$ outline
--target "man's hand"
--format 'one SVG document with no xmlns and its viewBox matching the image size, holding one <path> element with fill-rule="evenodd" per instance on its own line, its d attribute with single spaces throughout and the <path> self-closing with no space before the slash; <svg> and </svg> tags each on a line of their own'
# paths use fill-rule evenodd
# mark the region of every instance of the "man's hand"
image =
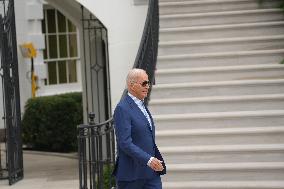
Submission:
<svg viewBox="0 0 284 189">
<path fill-rule="evenodd" d="M 153 158 L 153 159 L 150 164 L 150 166 L 153 170 L 158 171 L 162 171 L 164 169 L 162 165 L 162 161 L 158 160 L 157 158 Z"/>
</svg>

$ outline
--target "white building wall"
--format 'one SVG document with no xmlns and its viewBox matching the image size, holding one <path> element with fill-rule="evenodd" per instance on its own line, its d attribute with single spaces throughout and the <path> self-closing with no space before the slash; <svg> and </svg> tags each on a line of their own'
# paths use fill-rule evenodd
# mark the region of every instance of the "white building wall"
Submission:
<svg viewBox="0 0 284 189">
<path fill-rule="evenodd" d="M 29 42 L 33 43 L 37 51 L 37 56 L 34 60 L 35 73 L 39 78 L 38 82 L 39 88 L 36 94 L 38 96 L 42 96 L 58 94 L 62 93 L 78 91 L 82 91 L 81 82 L 80 60 L 78 60 L 77 69 L 78 73 L 77 77 L 79 81 L 77 83 L 65 84 L 51 85 L 49 86 L 44 84 L 44 79 L 47 78 L 47 67 L 44 63 L 43 52 L 45 45 L 44 35 L 42 33 L 42 25 L 41 27 L 43 16 L 43 6 L 46 2 L 42 0 L 15 0 L 15 15 L 16 23 L 17 41 L 18 45 Z M 31 98 L 31 83 L 30 76 L 31 64 L 31 60 L 22 56 L 20 49 L 18 46 L 19 77 L 20 82 L 21 104 L 22 113 L 27 99 Z"/>
<path fill-rule="evenodd" d="M 35 69 L 37 73 L 41 73 L 44 77 L 45 69 L 42 69 L 43 63 L 43 59 L 42 50 L 44 47 L 44 39 L 41 33 L 41 21 L 43 18 L 42 10 L 43 11 L 41 2 L 36 0 L 14 0 L 15 8 L 16 32 L 17 42 L 19 46 L 24 43 L 31 42 L 34 44 L 37 49 L 39 49 L 38 54 L 34 61 L 35 65 Z M 26 100 L 31 97 L 31 85 L 30 76 L 31 60 L 23 57 L 20 50 L 20 47 L 18 46 L 18 59 L 19 81 L 21 101 L 21 108 L 23 113 Z M 1 95 L 0 104 L 1 112 L 0 110 L 1 118 L 4 114 L 2 96 L 3 98 L 2 90 L 2 86 L 0 90 Z M 4 127 L 4 119 L 0 123 L 0 129 Z"/>
<path fill-rule="evenodd" d="M 16 27 L 17 41 L 18 45 L 29 42 L 32 42 L 38 50 L 38 56 L 34 60 L 35 67 L 36 71 L 43 69 L 38 69 L 39 65 L 43 64 L 43 59 L 42 50 L 44 47 L 44 39 L 41 33 L 41 20 L 43 19 L 42 8 L 41 4 L 35 0 L 28 0 L 24 1 L 20 0 L 15 0 L 15 11 Z M 18 46 L 18 60 L 19 76 L 21 100 L 21 107 L 23 111 L 26 100 L 31 97 L 31 83 L 30 76 L 31 60 L 22 56 L 21 52 Z"/>
<path fill-rule="evenodd" d="M 125 81 L 128 70 L 132 68 L 138 49 L 142 35 L 146 16 L 147 12 L 147 7 L 144 2 L 146 0 L 141 0 L 142 3 L 136 3 L 140 0 L 125 0 L 121 1 L 115 0 L 76 0 L 85 7 L 91 12 L 104 24 L 108 31 L 109 51 L 110 78 L 111 82 L 111 88 L 112 108 L 114 108 L 116 104 L 119 100 L 126 85 Z"/>
<path fill-rule="evenodd" d="M 74 0 L 81 4 L 92 13 L 104 24 L 108 31 L 109 53 L 110 78 L 111 82 L 111 93 L 112 107 L 113 109 L 119 100 L 125 87 L 125 80 L 128 70 L 132 68 L 139 46 L 144 26 L 147 10 L 146 0 L 126 0 L 122 1 L 112 0 Z M 33 43 L 37 50 L 37 56 L 34 61 L 35 67 L 35 72 L 39 77 L 39 82 L 40 88 L 37 93 L 38 96 L 55 94 L 65 92 L 78 91 L 82 91 L 81 82 L 81 73 L 77 74 L 79 79 L 78 84 L 71 84 L 67 86 L 45 86 L 42 79 L 46 78 L 47 70 L 46 66 L 43 62 L 43 50 L 45 47 L 44 37 L 42 33 L 41 24 L 43 17 L 43 5 L 46 1 L 65 14 L 80 30 L 81 24 L 81 17 L 80 12 L 74 12 L 71 5 L 67 10 L 65 2 L 70 2 L 70 4 L 75 4 L 68 1 L 45 0 L 15 0 L 15 13 L 17 36 L 17 41 L 18 45 L 29 42 Z M 21 98 L 21 108 L 23 113 L 26 101 L 31 97 L 31 85 L 30 76 L 31 60 L 23 57 L 18 46 L 19 77 Z M 0 128 L 3 128 L 3 124 L 0 122 Z M 1 107 L 1 116 L 3 115 L 3 111 Z M 2 99 L 0 105 L 2 108 Z M 65 8 L 61 7 L 65 4 Z M 81 69 L 77 69 L 79 73 Z"/>
</svg>

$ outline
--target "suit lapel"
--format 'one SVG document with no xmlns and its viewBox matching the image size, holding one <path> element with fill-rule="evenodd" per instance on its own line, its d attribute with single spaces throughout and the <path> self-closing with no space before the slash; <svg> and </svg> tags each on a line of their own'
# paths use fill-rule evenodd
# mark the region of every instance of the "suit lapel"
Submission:
<svg viewBox="0 0 284 189">
<path fill-rule="evenodd" d="M 134 101 L 128 94 L 126 99 L 133 111 L 135 111 L 135 115 L 136 115 L 143 118 L 146 123 L 148 123 L 148 120 L 147 119 L 136 103 Z"/>
<path fill-rule="evenodd" d="M 135 114 L 140 117 L 142 117 L 142 118 L 147 125 L 149 130 L 151 130 L 150 127 L 148 120 L 146 117 L 135 102 L 134 101 L 128 94 L 126 97 L 126 100 L 129 104 L 132 109 L 132 110 L 136 112 Z M 148 113 L 150 117 L 152 124 L 152 131 L 153 129 L 153 122 L 151 114 L 150 115 L 149 111 L 145 105 L 146 110 Z"/>
</svg>

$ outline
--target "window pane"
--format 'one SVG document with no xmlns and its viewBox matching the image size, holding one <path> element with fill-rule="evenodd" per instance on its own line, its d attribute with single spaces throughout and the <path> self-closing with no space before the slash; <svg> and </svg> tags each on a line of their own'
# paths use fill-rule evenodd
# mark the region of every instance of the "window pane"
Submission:
<svg viewBox="0 0 284 189">
<path fill-rule="evenodd" d="M 77 82 L 77 60 L 69 60 L 78 56 L 79 52 L 78 53 L 77 38 L 77 29 L 75 25 L 60 12 L 55 9 L 46 9 L 44 13 L 44 18 L 42 22 L 42 31 L 45 36 L 45 41 L 46 47 L 43 51 L 44 60 L 49 62 L 45 62 L 47 66 L 48 76 L 45 80 L 46 85 L 60 84 Z M 52 59 L 60 59 L 53 62 Z"/>
<path fill-rule="evenodd" d="M 58 11 L 57 10 L 58 24 L 58 28 L 59 32 L 66 32 L 66 20 L 64 15 L 63 15 Z"/>
<path fill-rule="evenodd" d="M 42 33 L 46 33 L 45 20 L 45 16 L 44 19 L 42 21 Z"/>
<path fill-rule="evenodd" d="M 59 46 L 60 54 L 60 58 L 64 58 L 67 57 L 67 36 L 65 35 L 59 35 Z"/>
<path fill-rule="evenodd" d="M 68 21 L 68 31 L 71 32 L 76 32 L 76 27 L 69 19 Z"/>
<path fill-rule="evenodd" d="M 77 57 L 77 38 L 76 34 L 70 34 L 69 37 L 69 47 L 70 57 Z"/>
<path fill-rule="evenodd" d="M 55 10 L 51 9 L 48 9 L 47 11 L 48 27 L 48 33 L 54 33 L 56 32 L 55 15 Z"/>
<path fill-rule="evenodd" d="M 43 49 L 44 60 L 45 59 L 47 59 L 47 36 L 45 36 L 45 49 Z"/>
<path fill-rule="evenodd" d="M 67 83 L 67 79 L 66 66 L 66 62 L 64 61 L 60 61 L 58 62 L 59 76 L 59 83 Z"/>
<path fill-rule="evenodd" d="M 57 73 L 56 62 L 50 62 L 46 63 L 48 64 L 48 73 L 49 85 L 56 84 L 57 84 Z"/>
<path fill-rule="evenodd" d="M 49 43 L 49 58 L 55 58 L 59 57 L 57 55 L 57 40 L 56 35 L 50 35 L 49 37 L 48 35 Z"/>
<path fill-rule="evenodd" d="M 72 83 L 77 82 L 77 75 L 76 64 L 76 60 L 70 60 L 68 64 L 69 68 L 68 66 L 69 72 L 69 83 Z"/>
</svg>

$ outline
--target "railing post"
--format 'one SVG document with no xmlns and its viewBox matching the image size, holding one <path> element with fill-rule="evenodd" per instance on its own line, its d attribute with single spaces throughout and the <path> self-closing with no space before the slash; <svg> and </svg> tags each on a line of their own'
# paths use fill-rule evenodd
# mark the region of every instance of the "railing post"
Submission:
<svg viewBox="0 0 284 189">
<path fill-rule="evenodd" d="M 90 178 L 90 188 L 92 189 L 96 189 L 97 187 L 96 181 L 97 173 L 97 161 L 96 157 L 97 145 L 96 139 L 97 137 L 95 123 L 94 118 L 95 120 L 95 114 L 94 112 L 90 112 L 89 115 L 89 126 L 92 126 L 88 129 L 90 130 L 89 147 L 89 156 Z"/>
<path fill-rule="evenodd" d="M 85 130 L 84 128 L 80 128 L 80 126 L 79 125 L 77 129 L 78 131 L 78 146 L 79 164 L 79 188 L 82 189 L 87 189 L 87 167 L 86 150 L 86 141 Z"/>
<path fill-rule="evenodd" d="M 103 146 L 102 138 L 103 136 L 101 134 L 101 126 L 98 126 L 97 128 L 97 132 L 98 136 L 97 134 L 98 148 L 98 160 L 97 158 L 98 166 L 98 188 L 100 189 L 104 189 L 103 182 L 103 171 L 104 167 L 103 154 L 103 150 L 102 152 Z"/>
<path fill-rule="evenodd" d="M 92 126 L 93 126 L 91 130 L 91 154 L 90 159 L 92 170 L 93 182 L 93 186 L 94 188 L 103 189 L 103 168 L 104 164 L 103 159 L 103 153 L 102 148 L 103 148 L 101 132 L 101 126 L 96 125 L 94 120 L 95 118 L 95 113 L 91 112 L 89 114 L 89 125 Z M 97 177 L 97 181 L 96 183 L 96 179 Z"/>
</svg>

